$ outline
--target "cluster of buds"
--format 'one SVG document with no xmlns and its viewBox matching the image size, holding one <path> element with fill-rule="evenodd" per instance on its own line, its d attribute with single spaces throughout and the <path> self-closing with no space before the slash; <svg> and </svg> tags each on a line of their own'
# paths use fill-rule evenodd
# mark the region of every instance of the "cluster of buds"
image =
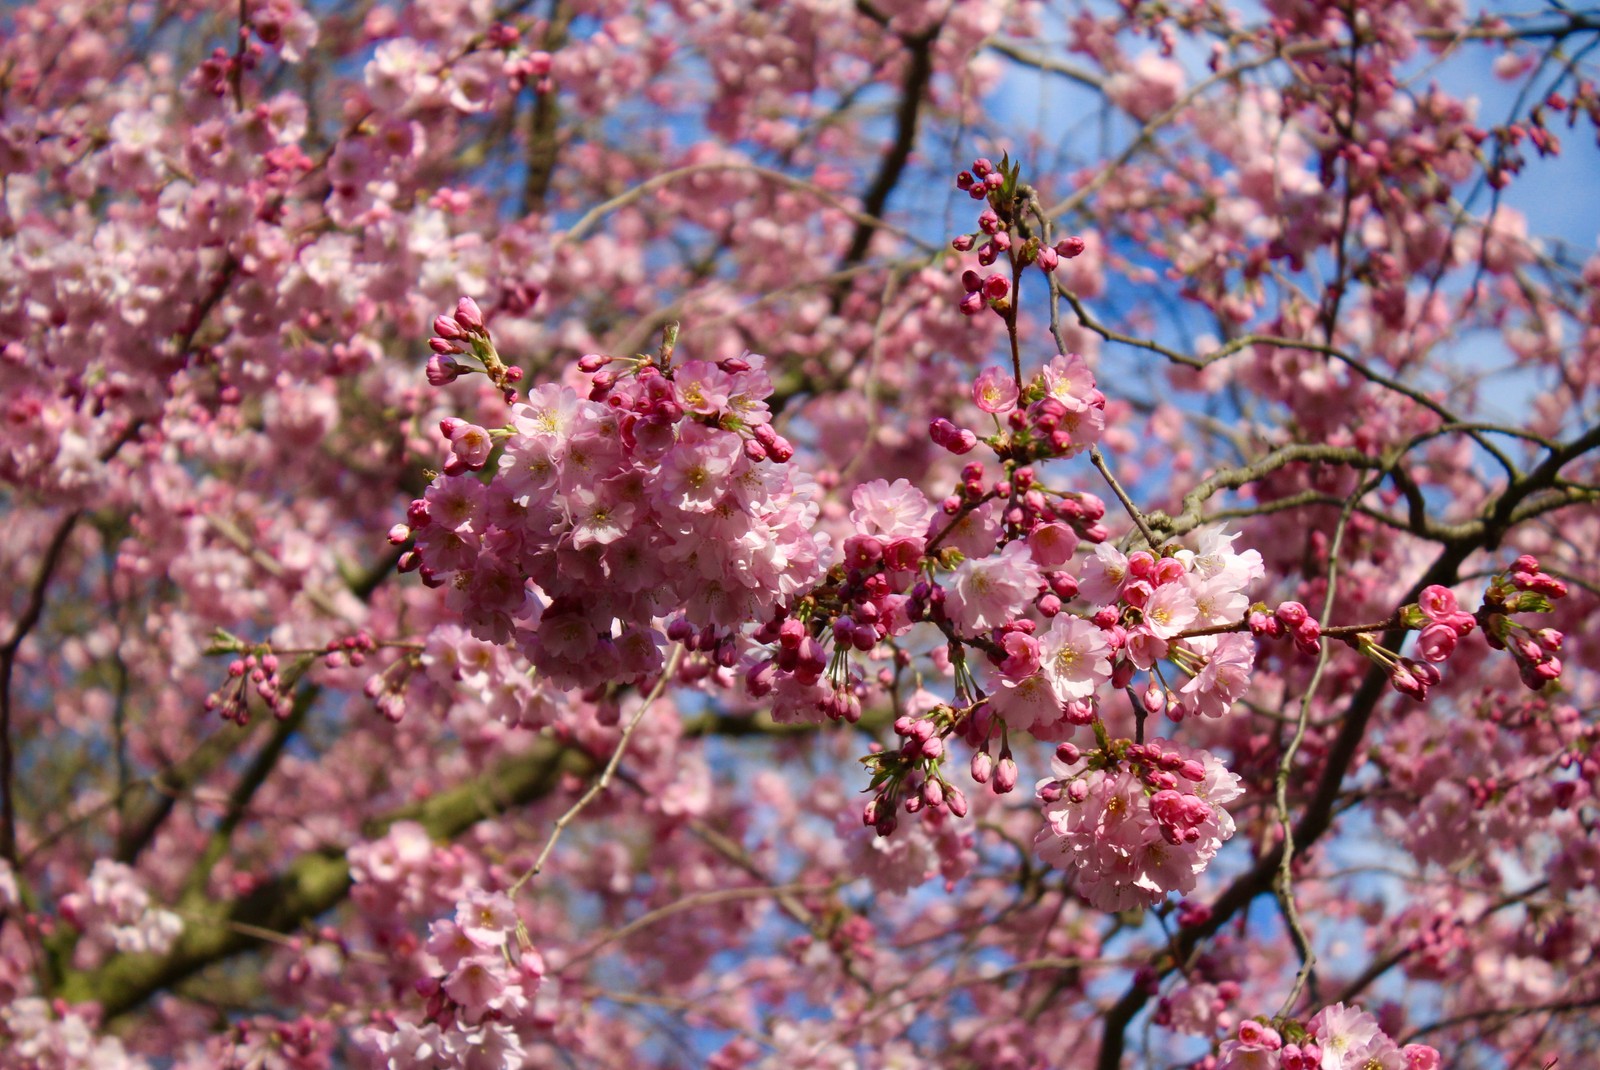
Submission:
<svg viewBox="0 0 1600 1070">
<path fill-rule="evenodd" d="M 482 311 L 472 298 L 464 296 L 459 300 L 453 315 L 439 315 L 432 324 L 435 335 L 428 340 L 432 355 L 427 363 L 426 373 L 429 383 L 436 387 L 445 385 L 466 374 L 482 372 L 504 393 L 508 404 L 516 399 L 515 385 L 522 377 L 521 369 L 508 366 L 501 360 L 490 337 Z M 468 357 L 472 363 L 463 362 L 459 357 Z"/>
<path fill-rule="evenodd" d="M 1008 794 L 1015 789 L 1020 773 L 1008 744 L 1002 744 L 998 760 L 989 755 L 987 739 L 977 743 L 970 765 L 970 774 L 976 783 L 988 785 L 996 795 Z M 993 723 L 992 709 L 986 704 L 981 704 L 970 721 Z"/>
<path fill-rule="evenodd" d="M 363 631 L 354 635 L 328 641 L 324 648 L 324 665 L 330 669 L 335 669 L 347 664 L 351 667 L 360 668 L 365 664 L 367 657 L 377 651 L 378 643 L 367 633 Z"/>
<path fill-rule="evenodd" d="M 1419 602 L 1401 608 L 1401 621 L 1409 628 L 1419 631 L 1418 652 L 1427 663 L 1438 663 L 1445 661 L 1454 651 L 1459 639 L 1471 633 L 1475 626 L 1475 616 L 1460 609 L 1454 593 L 1441 585 L 1431 585 L 1420 592 Z"/>
<path fill-rule="evenodd" d="M 966 315 L 975 315 L 987 307 L 1003 313 L 1009 308 L 1009 282 L 1004 275 L 997 272 L 984 276 L 971 269 L 963 271 L 961 279 L 966 295 L 959 304 L 959 310 Z"/>
<path fill-rule="evenodd" d="M 280 660 L 269 646 L 253 647 L 218 628 L 206 653 L 213 654 L 237 654 L 228 664 L 227 677 L 221 686 L 206 697 L 203 704 L 206 711 L 218 713 L 223 719 L 242 726 L 248 724 L 251 716 L 249 700 L 252 693 L 279 719 L 289 718 L 294 706 L 290 688 L 279 675 Z"/>
<path fill-rule="evenodd" d="M 1275 639 L 1292 638 L 1298 651 L 1309 656 L 1316 656 L 1321 650 L 1321 625 L 1299 601 L 1286 601 L 1269 613 L 1265 605 L 1259 603 L 1252 607 L 1246 622 L 1253 636 Z"/>
<path fill-rule="evenodd" d="M 929 431 L 930 437 L 935 444 L 957 455 L 963 455 L 975 448 L 979 440 L 976 434 L 969 429 L 959 427 L 944 417 L 936 417 L 930 423 Z"/>
<path fill-rule="evenodd" d="M 968 802 L 964 794 L 943 777 L 941 767 L 945 755 L 944 736 L 950 731 L 955 711 L 941 706 L 923 717 L 900 716 L 894 723 L 894 730 L 902 742 L 897 750 L 875 749 L 860 760 L 873 773 L 869 789 L 874 794 L 863 810 L 863 823 L 884 838 L 892 834 L 898 823 L 897 809 L 903 808 L 909 814 L 944 808 L 959 819 L 968 813 Z"/>
<path fill-rule="evenodd" d="M 686 683 L 693 683 L 705 678 L 718 668 L 731 668 L 737 664 L 739 657 L 734 635 L 731 630 L 720 630 L 712 623 L 697 629 L 687 618 L 680 616 L 668 623 L 666 634 L 669 640 L 680 643 L 690 656 L 681 661 L 678 673 L 679 679 Z"/>
<path fill-rule="evenodd" d="M 215 48 L 209 58 L 200 63 L 196 71 L 196 79 L 210 93 L 219 98 L 227 96 L 231 92 L 235 81 L 242 73 L 256 69 L 265 51 L 260 41 L 250 40 L 237 56 L 220 47 Z"/>
<path fill-rule="evenodd" d="M 1511 619 L 1510 614 L 1526 612 L 1550 612 L 1554 602 L 1566 596 L 1568 589 L 1564 581 L 1541 571 L 1539 562 L 1535 557 L 1525 554 L 1518 557 L 1511 568 L 1493 578 L 1485 592 L 1484 602 L 1476 614 L 1477 621 L 1483 626 L 1485 638 L 1493 648 L 1510 650 L 1517 662 L 1522 682 L 1532 690 L 1539 690 L 1560 676 L 1563 667 L 1558 655 L 1564 639 L 1563 632 L 1550 628 L 1534 629 Z"/>
</svg>

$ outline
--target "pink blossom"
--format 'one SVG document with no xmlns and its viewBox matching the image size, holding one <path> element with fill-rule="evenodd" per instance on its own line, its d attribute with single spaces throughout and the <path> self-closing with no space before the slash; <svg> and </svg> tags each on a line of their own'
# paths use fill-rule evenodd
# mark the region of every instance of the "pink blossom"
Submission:
<svg viewBox="0 0 1600 1070">
<path fill-rule="evenodd" d="M 1429 585 L 1419 594 L 1418 604 L 1422 611 L 1430 620 L 1446 623 L 1460 610 L 1454 593 L 1441 585 Z"/>
<path fill-rule="evenodd" d="M 981 411 L 996 415 L 1003 415 L 1015 409 L 1018 397 L 1017 385 L 1012 375 L 997 368 L 988 368 L 977 377 L 971 389 L 973 400 Z"/>
<path fill-rule="evenodd" d="M 1095 546 L 1094 554 L 1087 559 L 1080 572 L 1078 579 L 1080 596 L 1093 605 L 1110 605 L 1117 599 L 1128 576 L 1128 559 L 1105 542 Z"/>
<path fill-rule="evenodd" d="M 1053 522 L 1036 526 L 1028 536 L 1027 543 L 1035 561 L 1041 568 L 1048 569 L 1058 568 L 1068 562 L 1077 548 L 1079 540 L 1077 534 L 1067 525 Z"/>
<path fill-rule="evenodd" d="M 1145 624 L 1153 635 L 1162 639 L 1170 639 L 1194 623 L 1198 613 L 1194 598 L 1185 585 L 1178 583 L 1168 583 L 1157 587 L 1142 609 Z"/>
<path fill-rule="evenodd" d="M 1040 643 L 1040 661 L 1060 702 L 1091 697 L 1098 685 L 1110 677 L 1109 645 L 1103 632 L 1093 624 L 1079 617 L 1064 613 L 1055 617 Z"/>
<path fill-rule="evenodd" d="M 1025 542 L 1015 541 L 1007 544 L 998 555 L 966 559 L 957 568 L 948 586 L 947 612 L 954 623 L 969 634 L 1001 626 L 1019 615 L 1037 594 L 1042 582 L 1039 569 L 1030 556 Z"/>
<path fill-rule="evenodd" d="M 887 542 L 905 538 L 921 538 L 935 511 L 923 494 L 904 479 L 897 479 L 892 483 L 879 479 L 858 485 L 852 493 L 850 520 L 861 533 L 873 535 Z"/>
</svg>

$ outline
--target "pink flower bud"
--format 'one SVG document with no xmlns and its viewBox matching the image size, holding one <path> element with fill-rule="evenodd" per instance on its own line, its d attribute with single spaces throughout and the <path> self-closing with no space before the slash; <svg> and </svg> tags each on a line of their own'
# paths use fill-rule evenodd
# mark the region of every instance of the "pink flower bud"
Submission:
<svg viewBox="0 0 1600 1070">
<path fill-rule="evenodd" d="M 1002 275 L 998 273 L 993 273 L 983 280 L 983 292 L 986 297 L 993 300 L 997 300 L 1006 296 L 1010 290 L 1009 281 Z"/>
<path fill-rule="evenodd" d="M 964 818 L 969 812 L 969 802 L 959 788 L 951 787 L 947 792 L 944 799 L 945 804 L 953 815 L 958 818 Z"/>
<path fill-rule="evenodd" d="M 471 333 L 481 333 L 484 329 L 485 323 L 481 310 L 475 301 L 470 296 L 463 296 L 458 302 L 454 315 L 457 322 L 462 328 Z"/>
<path fill-rule="evenodd" d="M 426 367 L 426 378 L 430 385 L 437 387 L 445 385 L 457 379 L 465 370 L 461 365 L 445 356 L 436 353 L 430 357 Z"/>
<path fill-rule="evenodd" d="M 1418 639 L 1418 651 L 1426 661 L 1436 663 L 1446 660 L 1453 652 L 1457 643 L 1457 633 L 1450 624 L 1435 622 L 1422 629 Z"/>
<path fill-rule="evenodd" d="M 976 751 L 971 761 L 970 772 L 972 778 L 976 783 L 984 784 L 989 782 L 994 771 L 994 761 L 986 751 Z"/>
<path fill-rule="evenodd" d="M 1320 637 L 1320 623 L 1313 618 L 1307 617 L 1294 627 L 1293 638 L 1296 648 L 1302 653 L 1308 655 L 1314 655 L 1320 652 L 1321 648 Z"/>
<path fill-rule="evenodd" d="M 1070 259 L 1079 255 L 1086 249 L 1086 244 L 1083 238 L 1076 236 L 1071 236 L 1056 242 L 1055 251 L 1063 258 Z"/>
<path fill-rule="evenodd" d="M 982 292 L 969 292 L 959 303 L 958 308 L 961 313 L 968 316 L 978 315 L 986 306 Z"/>
<path fill-rule="evenodd" d="M 1274 613 L 1280 621 L 1292 629 L 1307 618 L 1307 611 L 1303 604 L 1296 601 L 1287 601 L 1280 605 Z"/>
<path fill-rule="evenodd" d="M 998 794 L 1006 794 L 1014 790 L 1019 776 L 1019 771 L 1015 762 L 1008 754 L 1001 758 L 996 767 L 993 782 L 993 790 Z"/>
</svg>

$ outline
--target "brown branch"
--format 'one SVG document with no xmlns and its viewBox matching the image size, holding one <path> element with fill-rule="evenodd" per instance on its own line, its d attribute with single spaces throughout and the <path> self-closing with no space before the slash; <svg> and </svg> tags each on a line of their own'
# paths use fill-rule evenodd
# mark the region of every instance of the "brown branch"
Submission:
<svg viewBox="0 0 1600 1070">
<path fill-rule="evenodd" d="M 13 783 L 15 758 L 12 737 L 12 716 L 11 685 L 16 659 L 21 645 L 42 617 L 46 591 L 71 535 L 83 512 L 75 509 L 64 517 L 49 541 L 23 610 L 4 646 L 0 646 L 0 856 L 15 867 L 17 859 L 15 796 Z"/>
<path fill-rule="evenodd" d="M 879 169 L 863 200 L 862 212 L 869 217 L 881 217 L 890 196 L 900 180 L 915 144 L 921 108 L 933 72 L 932 47 L 943 24 L 936 24 L 921 34 L 903 38 L 909 49 L 909 61 L 896 114 L 895 134 L 880 164 Z M 873 227 L 858 221 L 838 268 L 848 268 L 864 259 L 873 233 Z"/>
</svg>

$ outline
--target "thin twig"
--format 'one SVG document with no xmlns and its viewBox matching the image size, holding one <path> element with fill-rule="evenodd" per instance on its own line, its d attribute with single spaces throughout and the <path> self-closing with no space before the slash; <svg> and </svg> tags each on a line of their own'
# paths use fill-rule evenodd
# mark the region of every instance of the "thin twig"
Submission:
<svg viewBox="0 0 1600 1070">
<path fill-rule="evenodd" d="M 1289 780 L 1294 760 L 1303 742 L 1310 720 L 1311 706 L 1333 648 L 1331 643 L 1323 641 L 1318 659 L 1301 701 L 1298 723 L 1280 761 L 1275 780 L 1275 799 L 1283 835 L 1283 847 L 1274 889 L 1302 962 L 1289 992 L 1279 1012 L 1280 1016 L 1287 1015 L 1293 1007 L 1309 980 L 1317 958 L 1299 917 L 1294 898 L 1291 872 L 1295 849 L 1294 833 L 1287 797 Z M 1330 547 L 1327 575 L 1327 592 L 1319 624 L 1322 629 L 1331 625 L 1337 589 L 1339 554 L 1344 534 L 1357 502 L 1385 478 L 1381 472 L 1368 480 L 1348 498 L 1336 526 Z"/>
<path fill-rule="evenodd" d="M 1143 514 L 1134 503 L 1110 471 L 1098 446 L 1091 446 L 1090 457 L 1093 464 L 1098 469 L 1141 533 L 1152 552 L 1156 551 L 1160 544 L 1147 522 Z"/>
<path fill-rule="evenodd" d="M 600 774 L 580 798 L 556 820 L 549 837 L 530 868 L 507 890 L 513 896 L 527 883 L 539 874 L 566 827 L 596 798 L 609 787 L 633 733 L 653 705 L 665 691 L 674 676 L 684 647 L 677 645 L 662 670 L 656 683 L 622 731 L 612 755 Z"/>
</svg>

